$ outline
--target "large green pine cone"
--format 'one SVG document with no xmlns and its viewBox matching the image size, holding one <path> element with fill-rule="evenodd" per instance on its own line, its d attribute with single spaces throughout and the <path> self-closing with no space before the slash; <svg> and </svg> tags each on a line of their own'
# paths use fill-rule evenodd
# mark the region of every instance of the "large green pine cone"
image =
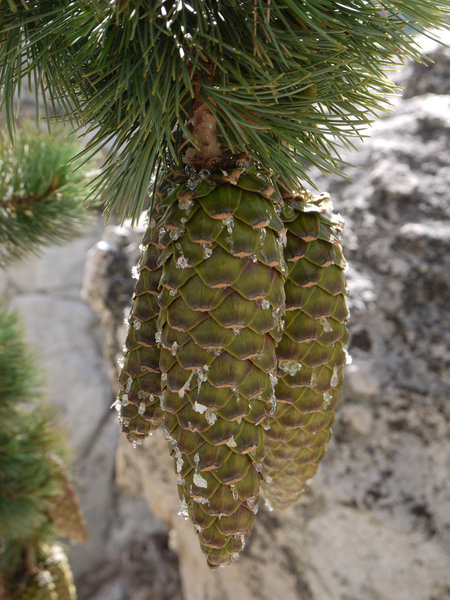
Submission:
<svg viewBox="0 0 450 600">
<path fill-rule="evenodd" d="M 160 243 L 167 248 L 161 252 L 162 271 L 158 338 L 161 344 L 161 367 L 164 392 L 161 399 L 167 436 L 172 447 L 181 504 L 180 514 L 191 518 L 210 567 L 214 568 L 229 562 L 238 556 L 250 533 L 258 502 L 262 466 L 264 426 L 274 403 L 273 382 L 277 366 L 275 348 L 280 337 L 284 303 L 282 240 L 279 235 L 283 227 L 266 183 L 255 176 L 243 175 L 235 184 L 205 179 L 191 192 L 187 186 L 178 191 L 178 202 L 169 209 L 161 222 Z"/>
<path fill-rule="evenodd" d="M 116 403 L 122 425 L 122 430 L 130 442 L 140 443 L 161 424 L 163 415 L 160 406 L 161 384 L 161 374 L 159 364 L 160 353 L 155 338 L 157 318 L 159 313 L 157 297 L 161 270 L 158 264 L 157 230 L 155 222 L 151 221 L 142 241 L 142 256 L 138 266 L 138 278 L 134 291 L 132 306 L 129 318 L 129 328 L 125 344 L 124 362 L 119 378 L 121 386 Z"/>
<path fill-rule="evenodd" d="M 346 361 L 347 327 L 348 313 L 346 302 L 345 264 L 339 244 L 343 223 L 331 213 L 332 208 L 327 196 L 322 195 L 314 199 L 308 196 L 308 202 L 296 201 L 286 206 L 282 214 L 287 230 L 285 257 L 288 270 L 285 287 L 286 295 L 285 329 L 277 351 L 279 380 L 276 387 L 277 406 L 266 435 L 265 480 L 263 486 L 265 498 L 273 508 L 284 509 L 296 502 L 317 470 L 329 440 L 342 379 L 342 368 Z"/>
</svg>

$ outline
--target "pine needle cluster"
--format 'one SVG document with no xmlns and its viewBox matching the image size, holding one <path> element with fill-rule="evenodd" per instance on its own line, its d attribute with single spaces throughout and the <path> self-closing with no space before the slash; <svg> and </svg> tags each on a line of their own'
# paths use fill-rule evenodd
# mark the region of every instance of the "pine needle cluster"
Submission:
<svg viewBox="0 0 450 600">
<path fill-rule="evenodd" d="M 21 128 L 11 141 L 6 134 L 0 135 L 0 266 L 5 266 L 13 259 L 21 258 L 30 253 L 38 253 L 44 245 L 64 243 L 80 233 L 82 226 L 86 221 L 87 214 L 82 202 L 88 191 L 88 186 L 91 174 L 89 165 L 80 169 L 79 161 L 71 162 L 73 158 L 81 149 L 80 145 L 69 135 L 60 129 L 48 133 L 28 123 Z"/>
<path fill-rule="evenodd" d="M 168 1 L 123 0 L 108 2 L 76 0 L 22 0 L 0 4 L 0 85 L 9 122 L 13 122 L 13 99 L 25 78 L 29 77 L 48 100 L 47 113 L 59 112 L 72 118 L 92 134 L 86 155 L 107 147 L 103 171 L 97 180 L 95 190 L 122 218 L 140 216 L 152 174 L 184 167 L 199 148 L 193 129 L 195 104 L 204 102 L 214 119 L 222 156 L 247 151 L 256 165 L 275 175 L 290 191 L 309 179 L 310 165 L 336 172 L 341 164 L 340 151 L 362 133 L 377 112 L 388 107 L 387 96 L 395 90 L 385 73 L 401 60 L 421 57 L 414 33 L 447 26 L 447 0 L 357 0 L 338 2 L 331 0 L 256 0 L 252 2 L 198 0 Z"/>
</svg>

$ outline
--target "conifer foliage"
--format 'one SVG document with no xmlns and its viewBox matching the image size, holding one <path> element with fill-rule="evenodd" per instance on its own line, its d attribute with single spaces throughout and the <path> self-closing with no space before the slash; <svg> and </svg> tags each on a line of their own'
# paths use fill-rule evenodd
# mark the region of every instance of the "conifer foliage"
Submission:
<svg viewBox="0 0 450 600">
<path fill-rule="evenodd" d="M 64 536 L 77 541 L 86 540 L 86 529 L 77 497 L 68 475 L 67 464 L 68 452 L 67 443 L 54 410 L 41 402 L 42 382 L 27 344 L 17 314 L 0 305 L 0 588 L 2 600 L 75 600 L 76 595 L 70 568 L 62 547 L 54 542 L 56 536 Z M 0 256 L 3 263 L 53 241 L 70 237 L 85 217 L 80 203 L 82 182 L 87 180 L 84 172 L 71 176 L 68 148 L 74 149 L 74 143 L 59 133 L 52 137 L 28 126 L 13 145 L 4 138 L 1 148 L 2 178 L 0 201 Z M 42 189 L 48 189 L 48 181 L 55 182 L 48 194 L 42 194 Z"/>
<path fill-rule="evenodd" d="M 127 439 L 137 444 L 163 423 L 174 461 L 182 514 L 191 519 L 210 567 L 216 568 L 236 558 L 247 541 L 257 509 L 261 483 L 268 501 L 279 509 L 291 505 L 302 494 L 325 451 L 338 399 L 347 342 L 344 264 L 340 243 L 342 224 L 328 200 L 311 197 L 305 190 L 313 166 L 328 172 L 339 172 L 341 148 L 350 147 L 379 111 L 388 109 L 388 95 L 395 90 L 385 72 L 400 59 L 422 59 L 414 34 L 447 25 L 447 0 L 255 0 L 251 3 L 232 0 L 114 0 L 110 2 L 78 0 L 9 1 L 0 5 L 0 75 L 5 107 L 12 129 L 13 99 L 24 77 L 31 76 L 55 108 L 90 132 L 85 157 L 101 148 L 106 152 L 102 171 L 94 181 L 93 197 L 101 196 L 108 214 L 115 210 L 121 218 L 138 219 L 151 191 L 149 221 L 139 265 L 116 407 Z"/>
<path fill-rule="evenodd" d="M 51 134 L 28 123 L 23 125 L 12 143 L 4 132 L 0 137 L 0 266 L 4 267 L 14 259 L 21 258 L 30 253 L 37 253 L 44 245 L 65 243 L 81 231 L 81 226 L 86 220 L 86 213 L 80 201 L 88 194 L 88 172 L 87 168 L 78 169 L 80 161 L 69 164 L 79 149 L 79 145 L 61 129 L 54 130 Z"/>
<path fill-rule="evenodd" d="M 67 470 L 59 457 L 67 457 L 67 445 L 56 419 L 55 411 L 39 403 L 39 377 L 28 349 L 16 314 L 2 307 L 0 314 L 0 411 L 1 418 L 0 439 L 0 579 L 4 588 L 4 600 L 51 598 L 55 600 L 76 598 L 69 566 L 61 548 L 56 546 L 48 547 L 58 533 L 74 538 L 80 541 L 86 538 L 85 526 L 73 488 L 67 477 Z M 61 565 L 69 591 L 67 596 L 55 595 L 53 588 L 57 583 L 46 564 Z M 69 512 L 69 519 L 63 519 L 60 515 Z M 61 471 L 66 479 L 61 481 Z M 71 524 L 72 530 L 65 523 Z"/>
</svg>

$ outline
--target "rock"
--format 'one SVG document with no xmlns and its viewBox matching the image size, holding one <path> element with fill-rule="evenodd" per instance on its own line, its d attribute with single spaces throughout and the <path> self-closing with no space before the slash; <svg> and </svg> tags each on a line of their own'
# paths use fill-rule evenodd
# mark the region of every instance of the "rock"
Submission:
<svg viewBox="0 0 450 600">
<path fill-rule="evenodd" d="M 366 436 L 370 435 L 372 431 L 373 419 L 373 414 L 370 406 L 366 406 L 362 404 L 344 404 L 340 411 L 340 427 L 346 429 L 346 439 L 349 439 L 351 435 Z"/>
<path fill-rule="evenodd" d="M 376 518 L 368 511 L 360 511 L 347 507 L 333 506 L 309 523 L 307 536 L 315 541 L 310 547 L 309 562 L 315 573 L 311 584 L 314 597 L 330 600 L 383 600 L 394 597 L 398 600 L 444 598 L 450 589 L 446 580 L 440 577 L 445 570 L 446 559 L 438 545 L 424 539 L 420 532 L 408 532 L 392 523 Z"/>
<path fill-rule="evenodd" d="M 450 95 L 450 80 L 449 76 L 450 68 L 450 47 L 430 42 L 425 50 L 427 56 L 432 63 L 419 63 L 409 64 L 403 75 L 405 83 L 403 91 L 403 98 L 406 99 L 428 93 Z"/>
<path fill-rule="evenodd" d="M 178 567 L 178 556 L 169 548 L 167 535 L 161 532 L 148 535 L 136 533 L 122 552 L 122 576 L 125 597 L 134 600 L 183 600 Z M 160 568 L 162 563 L 165 568 Z"/>
</svg>

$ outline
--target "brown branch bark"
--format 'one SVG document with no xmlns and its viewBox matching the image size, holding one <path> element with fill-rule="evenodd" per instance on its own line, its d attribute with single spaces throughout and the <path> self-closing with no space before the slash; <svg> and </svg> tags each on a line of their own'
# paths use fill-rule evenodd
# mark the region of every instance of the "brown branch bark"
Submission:
<svg viewBox="0 0 450 600">
<path fill-rule="evenodd" d="M 47 199 L 53 191 L 57 188 L 59 183 L 58 178 L 55 178 L 43 193 L 39 196 L 35 196 L 31 194 L 23 196 L 14 196 L 10 198 L 10 199 L 3 203 L 0 202 L 0 206 L 8 210 L 25 210 L 32 205 L 43 201 Z"/>
<path fill-rule="evenodd" d="M 205 168 L 222 161 L 222 150 L 219 142 L 215 118 L 206 102 L 201 98 L 200 89 L 201 84 L 197 80 L 194 84 L 195 97 L 193 115 L 193 134 L 196 144 L 196 151 L 195 160 Z"/>
</svg>

